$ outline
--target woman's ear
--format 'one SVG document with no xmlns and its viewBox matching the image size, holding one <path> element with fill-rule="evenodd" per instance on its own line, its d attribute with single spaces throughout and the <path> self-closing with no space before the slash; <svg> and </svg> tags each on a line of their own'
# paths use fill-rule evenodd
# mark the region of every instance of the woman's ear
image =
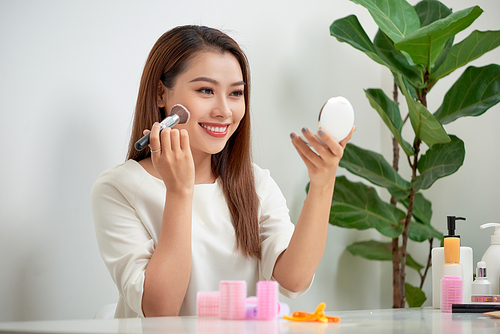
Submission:
<svg viewBox="0 0 500 334">
<path fill-rule="evenodd" d="M 164 108 L 166 104 L 165 97 L 166 88 L 161 81 L 158 83 L 157 94 L 157 106 L 161 108 Z"/>
</svg>

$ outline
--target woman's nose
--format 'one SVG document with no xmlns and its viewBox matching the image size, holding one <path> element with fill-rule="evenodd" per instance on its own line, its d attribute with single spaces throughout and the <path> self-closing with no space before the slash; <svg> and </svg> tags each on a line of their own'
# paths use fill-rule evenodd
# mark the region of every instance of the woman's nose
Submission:
<svg viewBox="0 0 500 334">
<path fill-rule="evenodd" d="M 229 102 L 226 97 L 221 97 L 217 99 L 216 105 L 213 106 L 212 113 L 213 116 L 225 119 L 230 117 L 232 114 L 231 108 L 230 107 Z"/>
</svg>

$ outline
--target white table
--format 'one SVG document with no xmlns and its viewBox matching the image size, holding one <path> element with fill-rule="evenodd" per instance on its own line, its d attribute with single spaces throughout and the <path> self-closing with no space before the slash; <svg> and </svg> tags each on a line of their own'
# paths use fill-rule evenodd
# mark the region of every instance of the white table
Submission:
<svg viewBox="0 0 500 334">
<path fill-rule="evenodd" d="M 258 321 L 254 320 L 238 321 L 221 320 L 217 318 L 175 317 L 136 319 L 80 320 L 5 322 L 0 322 L 0 332 L 19 333 L 148 333 L 205 333 L 209 334 L 224 333 L 230 334 L 237 333 L 281 334 L 290 333 L 312 333 L 316 334 L 343 333 L 435 333 L 465 334 L 470 333 L 500 333 L 500 319 L 478 313 L 458 314 L 442 313 L 438 310 L 427 308 L 421 309 L 397 309 L 327 312 L 327 315 L 342 317 L 340 323 L 303 323 L 284 320 L 268 321 Z"/>
</svg>

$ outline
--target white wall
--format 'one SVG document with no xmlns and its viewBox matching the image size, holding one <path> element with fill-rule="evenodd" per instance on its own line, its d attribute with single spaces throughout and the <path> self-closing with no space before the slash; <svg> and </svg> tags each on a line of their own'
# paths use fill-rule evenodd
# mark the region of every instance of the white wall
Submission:
<svg viewBox="0 0 500 334">
<path fill-rule="evenodd" d="M 385 71 L 359 52 L 329 36 L 329 25 L 336 19 L 352 14 L 356 14 L 371 37 L 377 29 L 367 10 L 348 1 L 171 1 L 12 1 L 0 0 L 0 137 L 2 162 L 0 174 L 0 321 L 54 319 L 91 318 L 100 306 L 117 300 L 117 291 L 98 253 L 89 203 L 89 191 L 100 172 L 125 160 L 129 132 L 141 71 L 150 48 L 160 35 L 174 26 L 185 24 L 204 24 L 225 30 L 242 45 L 250 60 L 252 76 L 252 113 L 255 162 L 270 170 L 288 200 L 293 220 L 298 219 L 308 173 L 289 141 L 289 133 L 306 125 L 313 127 L 320 107 L 331 96 L 342 95 L 350 99 L 355 108 L 357 129 L 353 143 L 391 156 L 386 131 L 364 96 L 363 88 L 391 86 Z M 499 120 L 499 105 L 480 118 L 460 120 L 446 128 L 466 141 L 467 162 L 456 175 L 441 181 L 426 195 L 434 201 L 434 224 L 442 229 L 445 214 L 465 215 L 469 220 L 460 231 L 464 242 L 482 254 L 489 234 L 476 228 L 481 222 L 496 220 L 495 189 L 499 177 L 494 167 L 500 160 L 495 145 L 500 140 L 495 126 Z M 288 302 L 293 309 L 312 310 L 321 301 L 327 302 L 327 310 L 387 308 L 392 306 L 390 266 L 351 256 L 344 248 L 352 242 L 379 236 L 376 232 L 341 229 L 331 226 L 326 252 L 311 290 L 298 300 Z M 485 12 L 474 26 L 480 29 L 499 29 L 494 13 L 500 9 L 497 0 L 477 0 Z M 500 53 L 496 49 L 480 63 L 498 62 Z M 452 2 L 457 10 L 470 6 L 466 0 Z M 426 257 L 417 245 L 415 258 Z"/>
</svg>

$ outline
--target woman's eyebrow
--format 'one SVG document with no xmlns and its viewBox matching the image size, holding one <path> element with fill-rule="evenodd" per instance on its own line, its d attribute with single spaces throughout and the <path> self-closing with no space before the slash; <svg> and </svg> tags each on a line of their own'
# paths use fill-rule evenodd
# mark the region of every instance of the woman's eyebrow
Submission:
<svg viewBox="0 0 500 334">
<path fill-rule="evenodd" d="M 203 81 L 211 83 L 215 85 L 220 85 L 220 83 L 216 80 L 211 78 L 205 77 L 198 77 L 190 81 L 190 83 L 194 82 Z M 243 81 L 239 81 L 232 84 L 230 85 L 232 86 L 236 86 L 245 85 L 247 84 Z"/>
<path fill-rule="evenodd" d="M 234 83 L 230 86 L 237 86 L 244 85 L 245 87 L 246 83 L 243 81 L 239 81 Z"/>
<path fill-rule="evenodd" d="M 190 83 L 192 82 L 205 81 L 211 83 L 215 85 L 220 85 L 220 83 L 216 80 L 206 77 L 200 77 L 196 78 L 190 81 Z"/>
</svg>

